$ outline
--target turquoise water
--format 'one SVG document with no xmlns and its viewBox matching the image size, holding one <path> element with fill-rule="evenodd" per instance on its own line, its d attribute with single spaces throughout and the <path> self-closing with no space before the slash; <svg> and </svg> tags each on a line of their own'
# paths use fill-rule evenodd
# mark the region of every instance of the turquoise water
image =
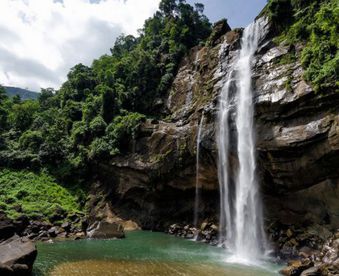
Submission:
<svg viewBox="0 0 339 276">
<path fill-rule="evenodd" d="M 157 275 L 161 276 L 168 275 L 218 275 L 241 276 L 265 276 L 276 275 L 279 267 L 269 263 L 262 264 L 262 267 L 255 267 L 243 266 L 236 264 L 231 264 L 226 262 L 227 256 L 224 249 L 210 246 L 205 244 L 182 239 L 160 233 L 142 231 L 128 232 L 126 239 L 118 240 L 85 240 L 58 242 L 52 244 L 42 243 L 38 243 L 38 256 L 34 266 L 34 276 L 48 275 L 57 276 L 79 275 L 80 276 L 93 275 L 97 276 L 102 275 Z"/>
</svg>

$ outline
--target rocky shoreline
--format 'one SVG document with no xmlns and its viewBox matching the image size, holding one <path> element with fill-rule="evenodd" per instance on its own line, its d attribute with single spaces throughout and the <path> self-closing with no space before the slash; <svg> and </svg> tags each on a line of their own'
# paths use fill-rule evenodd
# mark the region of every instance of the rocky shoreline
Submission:
<svg viewBox="0 0 339 276">
<path fill-rule="evenodd" d="M 217 224 L 204 222 L 205 223 L 202 223 L 201 227 L 197 228 L 191 225 L 174 224 L 170 225 L 170 226 L 166 232 L 168 234 L 187 239 L 193 239 L 197 241 L 203 242 L 215 246 L 219 244 L 218 235 L 218 228 Z"/>
<path fill-rule="evenodd" d="M 339 229 L 334 233 L 321 226 L 314 226 L 303 229 L 296 229 L 291 226 L 282 226 L 278 227 L 276 223 L 272 223 L 268 230 L 268 236 L 272 249 L 272 261 L 276 262 L 282 265 L 288 265 L 279 272 L 283 275 L 288 276 L 334 276 L 339 274 Z M 206 243 L 215 246 L 220 244 L 218 237 L 218 231 L 219 227 L 214 222 L 204 222 L 197 228 L 191 225 L 179 224 L 179 223 L 170 225 L 166 232 L 167 233 L 174 236 Z"/>
<path fill-rule="evenodd" d="M 334 276 L 338 275 L 339 271 L 339 229 L 335 234 L 330 237 L 320 248 L 319 250 L 313 250 L 305 249 L 299 251 L 299 258 L 295 258 L 288 261 L 288 265 L 279 272 L 282 274 L 288 276 L 300 275 L 303 276 Z"/>
<path fill-rule="evenodd" d="M 58 222 L 54 224 L 40 221 L 30 221 L 23 217 L 13 221 L 7 218 L 4 214 L 0 214 L 0 275 L 30 275 L 37 253 L 34 242 L 38 241 L 45 242 L 52 242 L 56 240 L 76 240 L 86 238 L 102 239 L 107 238 L 125 238 L 123 225 L 115 222 L 97 221 L 89 226 L 86 219 L 74 218 L 74 222 Z M 339 230 L 332 232 L 325 227 L 320 225 L 309 226 L 302 229 L 276 222 L 270 224 L 266 230 L 268 238 L 272 247 L 272 260 L 282 265 L 287 264 L 279 273 L 288 276 L 331 276 L 338 275 L 339 267 Z M 213 246 L 220 245 L 218 234 L 219 230 L 218 224 L 213 221 L 203 221 L 199 227 L 180 223 L 171 224 L 164 232 L 174 236 L 206 243 Z M 227 243 L 222 246 L 227 247 Z"/>
<path fill-rule="evenodd" d="M 68 238 L 78 239 L 86 236 L 87 221 L 83 219 L 83 216 L 77 215 L 72 215 L 67 217 L 63 217 L 56 213 L 54 221 L 54 219 L 48 221 L 38 220 L 33 220 L 28 218 L 27 216 L 23 215 L 14 220 L 11 220 L 7 218 L 3 218 L 3 221 L 12 228 L 17 235 L 24 237 L 34 242 L 37 241 L 46 241 L 57 238 L 59 239 Z M 2 216 L 4 217 L 4 213 Z"/>
<path fill-rule="evenodd" d="M 9 219 L 4 213 L 0 213 L 0 276 L 18 276 L 31 275 L 33 265 L 38 253 L 35 244 L 36 241 L 44 242 L 48 242 L 52 243 L 57 240 L 75 240 L 87 238 L 96 239 L 125 238 L 123 226 L 117 223 L 102 221 L 97 221 L 89 226 L 87 220 L 76 215 L 69 217 L 69 220 L 55 221 L 54 223 L 34 220 L 30 221 L 26 216 L 22 216 L 15 220 Z"/>
</svg>

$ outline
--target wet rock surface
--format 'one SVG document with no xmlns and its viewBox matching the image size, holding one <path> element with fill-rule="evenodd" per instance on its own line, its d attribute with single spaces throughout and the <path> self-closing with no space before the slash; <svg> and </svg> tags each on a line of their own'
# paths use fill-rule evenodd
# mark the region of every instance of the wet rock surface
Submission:
<svg viewBox="0 0 339 276">
<path fill-rule="evenodd" d="M 87 237 L 91 238 L 92 239 L 106 239 L 119 238 L 123 238 L 125 237 L 124 230 L 122 225 L 118 223 L 112 223 L 104 221 L 99 221 L 97 222 L 96 222 L 87 229 Z"/>
<path fill-rule="evenodd" d="M 195 241 L 207 243 L 213 245 L 217 245 L 218 243 L 218 227 L 216 224 L 207 222 L 203 222 L 200 227 L 197 228 L 191 225 L 174 224 L 170 225 L 170 226 L 167 231 L 168 234 L 187 239 L 194 239 Z"/>
<path fill-rule="evenodd" d="M 286 267 L 279 272 L 282 274 L 288 276 L 296 275 L 307 276 L 333 276 L 339 274 L 339 232 L 338 232 L 327 239 L 319 249 L 320 250 L 308 250 L 307 254 L 304 250 L 299 250 L 299 259 L 295 259 L 292 261 L 290 261 Z"/>
</svg>

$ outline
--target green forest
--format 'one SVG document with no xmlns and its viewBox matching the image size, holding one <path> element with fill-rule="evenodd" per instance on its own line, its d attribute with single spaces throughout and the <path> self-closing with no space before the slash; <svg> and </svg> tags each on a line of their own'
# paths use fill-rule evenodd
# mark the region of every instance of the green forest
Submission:
<svg viewBox="0 0 339 276">
<path fill-rule="evenodd" d="M 147 117 L 157 118 L 162 117 L 160 109 L 164 107 L 156 102 L 165 96 L 175 75 L 182 57 L 194 46 L 205 42 L 211 31 L 211 24 L 203 12 L 205 7 L 201 4 L 197 4 L 193 7 L 184 1 L 165 0 L 160 3 L 159 9 L 154 16 L 146 21 L 137 38 L 131 35 L 120 35 L 110 50 L 112 54 L 103 56 L 94 61 L 91 67 L 80 64 L 75 65 L 67 75 L 67 80 L 58 91 L 50 88 L 42 89 L 38 100 L 29 100 L 21 101 L 19 97 L 7 98 L 4 89 L 0 87 L 0 167 L 12 169 L 3 174 L 1 181 L 7 185 L 11 183 L 11 172 L 15 174 L 16 182 L 12 184 L 22 186 L 19 182 L 28 183 L 25 179 L 25 173 L 14 173 L 18 170 L 31 171 L 35 174 L 31 182 L 42 181 L 40 171 L 53 176 L 45 185 L 52 183 L 59 183 L 69 188 L 76 186 L 86 190 L 86 183 L 92 174 L 91 168 L 101 162 L 106 162 L 110 157 L 128 152 L 133 138 L 137 133 L 139 124 Z M 11 211 L 16 202 L 1 196 L 0 207 L 11 216 L 19 213 Z M 24 204 L 21 212 L 30 215 L 30 211 Z M 43 212 L 44 204 L 37 208 L 36 212 Z M 42 196 L 38 200 L 45 201 L 49 199 Z"/>
</svg>

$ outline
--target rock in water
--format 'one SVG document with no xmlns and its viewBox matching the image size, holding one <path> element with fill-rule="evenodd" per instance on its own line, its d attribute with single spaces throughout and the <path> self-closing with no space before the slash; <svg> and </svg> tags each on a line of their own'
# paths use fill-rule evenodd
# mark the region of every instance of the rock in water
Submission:
<svg viewBox="0 0 339 276">
<path fill-rule="evenodd" d="M 1 243 L 0 244 L 0 276 L 13 275 L 30 275 L 32 271 L 33 264 L 36 258 L 37 254 L 37 250 L 34 244 L 31 242 L 15 235 L 9 239 Z"/>
<path fill-rule="evenodd" d="M 94 223 L 87 231 L 88 238 L 99 239 L 122 238 L 124 238 L 125 237 L 124 230 L 122 225 L 115 222 L 111 223 L 104 221 Z"/>
</svg>

